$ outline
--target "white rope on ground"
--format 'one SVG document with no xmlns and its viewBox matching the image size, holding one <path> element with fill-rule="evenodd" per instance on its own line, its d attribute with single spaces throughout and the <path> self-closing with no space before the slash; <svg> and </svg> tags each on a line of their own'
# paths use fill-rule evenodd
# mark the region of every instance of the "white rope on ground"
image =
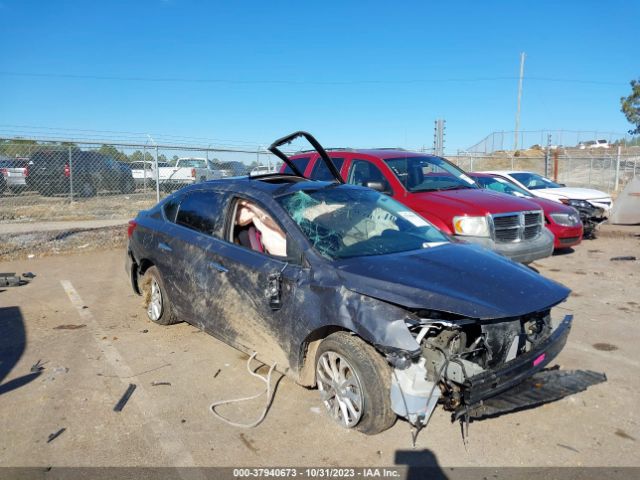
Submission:
<svg viewBox="0 0 640 480">
<path fill-rule="evenodd" d="M 228 400 L 218 401 L 211 404 L 210 407 L 211 413 L 220 420 L 232 426 L 243 428 L 252 428 L 260 424 L 265 418 L 271 404 L 273 393 L 271 386 L 271 376 L 277 364 L 275 363 L 271 366 L 266 377 L 253 372 L 250 367 L 251 362 L 256 356 L 258 352 L 254 352 L 247 361 L 247 371 L 253 376 L 258 378 L 266 384 L 265 390 L 257 394 L 252 396 Z M 224 417 L 215 410 L 218 406 L 226 404 L 237 403 L 252 400 L 257 398 L 264 394 L 265 392 L 267 395 L 265 407 L 261 416 L 255 421 L 249 424 L 237 423 L 230 420 Z"/>
</svg>

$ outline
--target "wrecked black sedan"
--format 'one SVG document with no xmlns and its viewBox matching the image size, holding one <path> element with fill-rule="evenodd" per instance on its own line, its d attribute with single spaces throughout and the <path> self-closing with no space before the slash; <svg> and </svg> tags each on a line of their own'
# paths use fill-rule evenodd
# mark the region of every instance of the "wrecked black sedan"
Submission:
<svg viewBox="0 0 640 480">
<path fill-rule="evenodd" d="M 572 317 L 556 318 L 551 309 L 568 297 L 569 290 L 523 266 L 477 246 L 455 242 L 405 206 L 374 190 L 345 184 L 326 153 L 309 134 L 299 132 L 275 142 L 270 149 L 287 163 L 294 173 L 216 180 L 182 188 L 130 222 L 127 267 L 134 290 L 145 297 L 149 319 L 164 326 L 185 320 L 244 352 L 253 353 L 302 385 L 317 388 L 330 416 L 343 426 L 373 435 L 390 427 L 399 414 L 418 429 L 426 424 L 438 403 L 451 412 L 454 419 L 480 418 L 544 403 L 581 390 L 604 379 L 593 372 L 566 372 L 544 369 L 566 344 Z M 277 147 L 303 135 L 319 150 L 335 182 L 308 181 Z"/>
</svg>

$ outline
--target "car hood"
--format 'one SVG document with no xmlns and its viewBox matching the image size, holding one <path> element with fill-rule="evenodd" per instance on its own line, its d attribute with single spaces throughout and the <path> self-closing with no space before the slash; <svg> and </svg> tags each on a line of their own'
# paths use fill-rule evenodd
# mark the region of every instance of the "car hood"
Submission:
<svg viewBox="0 0 640 480">
<path fill-rule="evenodd" d="M 437 310 L 471 318 L 490 319 L 513 317 L 544 310 L 566 299 L 571 290 L 536 273 L 528 268 L 474 245 L 454 243 L 404 253 L 354 258 L 336 261 L 338 274 L 346 288 L 359 293 L 408 308 Z"/>
<path fill-rule="evenodd" d="M 566 213 L 568 214 L 575 213 L 575 209 L 558 202 L 550 200 L 545 198 L 538 197 L 528 199 L 541 207 L 545 214 L 558 213 Z"/>
<path fill-rule="evenodd" d="M 483 189 L 462 189 L 458 190 L 423 192 L 410 193 L 414 198 L 414 207 L 420 211 L 420 203 L 423 203 L 428 207 L 431 202 L 435 202 L 439 208 L 446 206 L 450 209 L 458 210 L 460 215 L 486 215 L 492 213 L 505 213 L 517 211 L 538 210 L 541 208 L 530 200 Z M 431 211 L 430 207 L 421 210 Z"/>
<path fill-rule="evenodd" d="M 531 190 L 534 194 L 541 193 L 548 195 L 556 196 L 558 198 L 564 198 L 582 200 L 612 200 L 609 194 L 593 189 L 569 187 L 561 187 L 559 188 L 552 188 Z"/>
</svg>

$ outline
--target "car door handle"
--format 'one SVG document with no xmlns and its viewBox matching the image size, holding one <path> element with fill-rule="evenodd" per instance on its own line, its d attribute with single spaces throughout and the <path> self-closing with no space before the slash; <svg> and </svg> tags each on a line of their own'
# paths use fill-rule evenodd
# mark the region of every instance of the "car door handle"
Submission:
<svg viewBox="0 0 640 480">
<path fill-rule="evenodd" d="M 222 265 L 216 262 L 209 262 L 209 267 L 214 269 L 218 271 L 219 272 L 224 273 L 228 272 L 228 269 Z"/>
<path fill-rule="evenodd" d="M 164 251 L 168 252 L 172 252 L 172 248 L 167 244 L 163 242 L 161 242 L 158 244 L 158 248 Z"/>
</svg>

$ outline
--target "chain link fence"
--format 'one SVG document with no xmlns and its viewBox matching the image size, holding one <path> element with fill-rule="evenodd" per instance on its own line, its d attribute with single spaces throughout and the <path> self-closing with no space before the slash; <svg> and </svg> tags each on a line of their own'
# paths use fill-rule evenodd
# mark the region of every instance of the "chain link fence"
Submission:
<svg viewBox="0 0 640 480">
<path fill-rule="evenodd" d="M 640 147 L 630 147 L 613 151 L 587 151 L 575 149 L 558 149 L 546 151 L 541 150 L 530 152 L 528 156 L 517 156 L 512 153 L 501 154 L 497 152 L 492 155 L 476 155 L 470 154 L 447 156 L 448 159 L 465 171 L 474 172 L 497 170 L 514 170 L 529 171 L 541 174 L 567 186 L 593 188 L 614 194 L 621 189 L 635 176 L 640 174 Z"/>
<path fill-rule="evenodd" d="M 99 144 L 91 143 L 23 141 L 11 139 L 0 139 L 0 222 L 28 222 L 56 220 L 124 219 L 134 217 L 139 210 L 146 209 L 171 192 L 190 184 L 227 177 L 276 171 L 281 163 L 272 154 L 262 151 L 218 149 L 192 146 L 170 146 L 135 144 Z"/>
<path fill-rule="evenodd" d="M 535 131 L 503 131 L 493 132 L 475 144 L 465 149 L 466 152 L 478 155 L 489 155 L 495 152 L 502 152 L 546 148 L 547 145 L 559 148 L 574 149 L 587 149 L 599 141 L 601 145 L 605 142 L 610 146 L 625 145 L 633 140 L 631 136 L 626 133 L 606 131 L 560 130 L 537 130 Z"/>
<path fill-rule="evenodd" d="M 125 219 L 134 217 L 139 210 L 149 208 L 169 193 L 186 185 L 213 179 L 242 175 L 275 172 L 280 168 L 280 159 L 261 149 L 255 151 L 189 146 L 111 143 L 101 143 L 0 139 L 0 222 L 33 222 L 53 220 Z M 536 148 L 518 152 L 494 152 L 490 154 L 465 153 L 446 157 L 466 171 L 500 170 L 525 170 L 539 173 L 570 186 L 595 188 L 614 194 L 636 175 L 640 175 L 640 147 L 602 149 L 559 148 L 549 149 Z"/>
</svg>

